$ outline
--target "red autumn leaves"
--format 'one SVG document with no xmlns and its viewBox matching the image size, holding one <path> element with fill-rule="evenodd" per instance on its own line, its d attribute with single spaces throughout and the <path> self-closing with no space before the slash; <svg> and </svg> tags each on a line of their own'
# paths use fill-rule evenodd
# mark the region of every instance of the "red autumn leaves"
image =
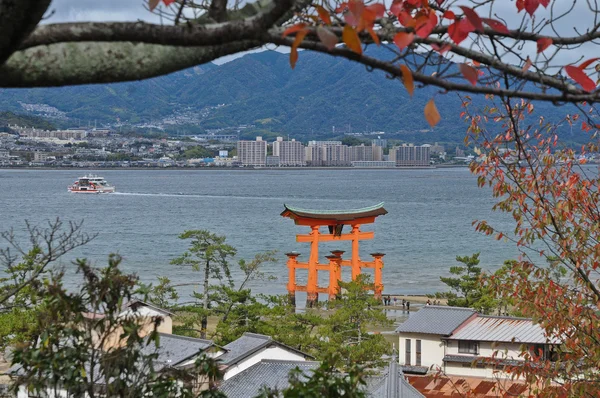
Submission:
<svg viewBox="0 0 600 398">
<path fill-rule="evenodd" d="M 149 0 L 148 3 L 149 10 L 152 11 L 157 7 L 161 0 Z M 162 2 L 166 5 L 164 6 L 168 6 L 173 3 L 174 3 L 175 0 L 162 0 Z"/>
<path fill-rule="evenodd" d="M 585 69 L 593 63 L 600 59 L 600 58 L 593 58 L 584 62 L 578 66 L 570 65 L 565 66 L 564 69 L 568 76 L 579 84 L 585 91 L 590 92 L 594 91 L 596 88 L 596 83 L 585 73 Z"/>
</svg>

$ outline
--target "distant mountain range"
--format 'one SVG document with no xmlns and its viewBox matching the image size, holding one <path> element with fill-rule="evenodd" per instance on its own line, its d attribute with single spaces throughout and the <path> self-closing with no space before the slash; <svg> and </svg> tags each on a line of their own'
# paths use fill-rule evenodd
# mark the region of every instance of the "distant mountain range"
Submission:
<svg viewBox="0 0 600 398">
<path fill-rule="evenodd" d="M 432 87 L 418 88 L 411 99 L 399 80 L 390 80 L 380 71 L 369 72 L 361 65 L 343 59 L 306 51 L 301 53 L 295 70 L 290 68 L 287 54 L 267 51 L 247 55 L 222 65 L 209 64 L 165 76 L 138 82 L 38 89 L 0 89 L 0 109 L 24 113 L 22 104 L 46 104 L 57 109 L 63 116 L 81 121 L 102 123 L 119 121 L 133 124 L 145 122 L 152 123 L 179 112 L 199 113 L 208 107 L 204 117 L 194 122 L 201 129 L 226 127 L 251 124 L 268 131 L 292 135 L 300 138 L 318 133 L 344 132 L 384 131 L 388 133 L 398 132 L 400 138 L 417 141 L 462 141 L 467 126 L 458 118 L 462 107 L 456 93 L 444 94 Z M 433 95 L 442 117 L 440 124 L 431 130 L 424 119 L 423 108 Z M 541 104 L 537 106 L 551 116 L 557 114 L 552 104 Z M 391 53 L 375 49 L 378 57 L 391 57 Z M 475 97 L 474 102 L 481 104 L 483 100 Z"/>
</svg>

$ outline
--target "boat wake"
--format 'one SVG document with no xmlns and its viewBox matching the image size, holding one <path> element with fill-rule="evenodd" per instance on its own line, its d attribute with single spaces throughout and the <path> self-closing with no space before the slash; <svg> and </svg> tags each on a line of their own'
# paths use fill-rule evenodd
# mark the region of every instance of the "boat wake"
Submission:
<svg viewBox="0 0 600 398">
<path fill-rule="evenodd" d="M 116 192 L 111 194 L 117 196 L 134 196 L 157 197 L 168 197 L 191 198 L 197 198 L 232 199 L 269 200 L 286 201 L 298 199 L 309 199 L 307 198 L 293 196 L 291 197 L 256 196 L 225 195 L 196 194 L 182 193 L 146 193 L 124 192 Z M 322 198 L 310 198 L 311 201 L 323 201 L 330 202 L 332 199 Z M 337 202 L 344 201 L 352 202 L 352 199 L 336 199 Z"/>
<path fill-rule="evenodd" d="M 160 197 L 173 197 L 196 198 L 205 198 L 228 199 L 249 199 L 264 200 L 268 199 L 279 200 L 290 199 L 288 198 L 278 198 L 270 196 L 246 196 L 224 195 L 209 195 L 181 193 L 138 193 L 120 192 L 116 192 L 112 195 L 133 196 Z"/>
</svg>

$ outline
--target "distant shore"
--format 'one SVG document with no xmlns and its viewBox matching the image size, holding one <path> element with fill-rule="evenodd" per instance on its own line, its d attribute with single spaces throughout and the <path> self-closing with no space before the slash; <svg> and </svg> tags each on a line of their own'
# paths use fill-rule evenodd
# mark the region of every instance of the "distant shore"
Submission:
<svg viewBox="0 0 600 398">
<path fill-rule="evenodd" d="M 80 171 L 95 170 L 123 171 L 132 170 L 147 170 L 164 171 L 168 170 L 203 171 L 217 170 L 254 171 L 275 171 L 298 170 L 373 170 L 384 171 L 419 170 L 429 170 L 439 168 L 465 168 L 469 165 L 446 165 L 424 166 L 409 166 L 389 168 L 365 167 L 261 167 L 257 168 L 249 167 L 218 167 L 214 166 L 202 167 L 70 167 L 22 166 L 0 167 L 0 170 L 82 170 Z"/>
</svg>

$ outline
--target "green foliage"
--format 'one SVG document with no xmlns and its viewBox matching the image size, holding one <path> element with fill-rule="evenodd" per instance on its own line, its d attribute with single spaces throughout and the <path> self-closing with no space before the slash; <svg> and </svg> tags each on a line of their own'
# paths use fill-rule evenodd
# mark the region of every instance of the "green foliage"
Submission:
<svg viewBox="0 0 600 398">
<path fill-rule="evenodd" d="M 464 265 L 460 266 L 451 266 L 450 273 L 458 277 L 440 277 L 440 280 L 451 288 L 451 292 L 444 293 L 440 296 L 447 298 L 448 305 L 452 306 L 473 308 L 484 313 L 489 313 L 498 306 L 494 296 L 479 282 L 482 275 L 482 270 L 478 266 L 480 253 L 476 253 L 471 256 L 457 256 L 456 260 Z"/>
<path fill-rule="evenodd" d="M 222 286 L 224 277 L 228 286 L 231 287 L 233 284 L 229 267 L 229 259 L 237 254 L 235 248 L 225 243 L 226 237 L 217 235 L 205 230 L 188 230 L 181 234 L 178 238 L 191 240 L 189 249 L 180 256 L 172 260 L 171 264 L 178 265 L 191 266 L 194 271 L 204 271 L 203 291 L 201 296 L 196 293 L 195 296 L 201 299 L 203 311 L 200 315 L 201 319 L 201 337 L 205 337 L 208 324 L 208 317 L 210 301 L 209 295 L 210 281 L 211 277 L 218 280 Z"/>
<path fill-rule="evenodd" d="M 158 281 L 157 285 L 139 283 L 139 287 L 138 292 L 146 297 L 148 302 L 162 308 L 171 309 L 176 303 L 179 298 L 179 295 L 176 289 L 172 284 L 168 277 L 158 277 Z"/>
<path fill-rule="evenodd" d="M 381 326 L 391 324 L 378 302 L 368 290 L 373 288 L 368 276 L 361 275 L 353 282 L 339 282 L 343 292 L 339 298 L 329 303 L 329 307 L 332 312 L 326 321 L 320 336 L 328 343 L 321 347 L 321 356 L 336 352 L 340 353 L 344 361 L 333 364 L 342 367 L 355 363 L 366 364 L 372 366 L 379 365 L 381 356 L 389 352 L 389 345 L 383 336 L 379 334 L 369 334 L 367 327 L 371 325 Z"/>
<path fill-rule="evenodd" d="M 69 291 L 62 284 L 63 273 L 54 273 L 40 285 L 38 294 L 44 301 L 44 311 L 38 314 L 35 325 L 36 331 L 27 344 L 16 345 L 13 355 L 13 363 L 20 366 L 20 382 L 28 386 L 31 391 L 38 394 L 47 389 L 54 391 L 61 389 L 68 391 L 70 396 L 87 396 L 91 398 L 102 396 L 136 397 L 159 394 L 166 396 L 177 393 L 180 389 L 175 378 L 167 374 L 156 374 L 152 363 L 157 354 L 144 352 L 144 347 L 159 342 L 156 328 L 161 320 L 154 320 L 154 328 L 146 339 L 143 325 L 135 315 L 122 315 L 122 304 L 131 299 L 136 285 L 136 278 L 122 273 L 119 269 L 120 257 L 111 254 L 107 267 L 99 270 L 93 269 L 83 259 L 76 262 L 78 273 L 83 277 L 80 286 L 76 291 Z M 102 392 L 99 388 L 99 380 L 103 381 Z"/>
<path fill-rule="evenodd" d="M 19 114 L 7 111 L 3 111 L 5 112 L 0 112 L 0 131 L 8 131 L 7 125 L 16 125 L 22 127 L 29 127 L 42 129 L 47 130 L 56 130 L 56 125 L 44 118 L 40 117 Z"/>
<path fill-rule="evenodd" d="M 204 146 L 199 145 L 190 148 L 184 151 L 184 152 L 180 157 L 180 158 L 187 159 L 192 159 L 212 157 L 214 156 L 214 152 L 204 147 Z"/>
<path fill-rule="evenodd" d="M 366 144 L 364 145 L 370 144 L 370 140 L 363 139 L 357 138 L 359 137 L 344 135 L 341 140 L 342 144 L 350 146 L 359 146 L 362 144 Z"/>
</svg>

